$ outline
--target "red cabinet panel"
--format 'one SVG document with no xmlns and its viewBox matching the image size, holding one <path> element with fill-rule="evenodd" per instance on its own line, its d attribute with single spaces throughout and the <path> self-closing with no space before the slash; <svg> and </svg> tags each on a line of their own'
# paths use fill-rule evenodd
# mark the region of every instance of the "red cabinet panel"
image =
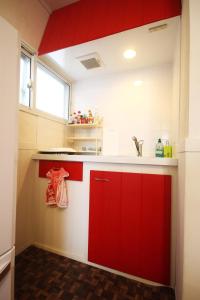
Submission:
<svg viewBox="0 0 200 300">
<path fill-rule="evenodd" d="M 82 181 L 83 179 L 83 164 L 82 162 L 78 162 L 56 161 L 44 160 L 40 160 L 39 163 L 39 177 L 43 177 L 46 178 L 46 175 L 48 171 L 52 168 L 64 168 L 69 174 L 69 176 L 67 180 Z"/>
<path fill-rule="evenodd" d="M 119 264 L 120 271 L 138 276 L 140 275 L 140 237 L 141 207 L 141 186 L 142 176 L 141 174 L 127 173 L 122 173 L 121 198 L 120 225 L 120 249 L 121 253 L 120 258 L 120 266 Z"/>
<path fill-rule="evenodd" d="M 171 176 L 163 175 L 154 175 L 144 174 L 142 177 L 142 192 L 141 227 L 140 231 L 141 235 L 141 250 L 140 254 L 141 260 L 141 276 L 156 282 L 160 282 L 166 284 L 170 283 L 170 223 L 171 218 L 170 214 L 171 208 Z"/>
<path fill-rule="evenodd" d="M 120 208 L 120 195 L 118 187 L 120 186 L 121 178 L 120 173 L 112 172 L 107 172 L 91 171 L 90 184 L 90 207 L 89 230 L 89 248 L 88 257 L 89 261 L 103 265 L 111 268 L 118 269 L 119 256 L 119 252 L 114 250 L 119 248 L 120 243 L 119 238 L 120 224 L 119 220 Z"/>
<path fill-rule="evenodd" d="M 90 186 L 90 209 L 89 232 L 89 239 L 88 260 L 114 269 L 157 282 L 168 284 L 170 283 L 170 226 L 171 220 L 170 216 L 171 190 L 171 177 L 166 175 L 156 175 L 113 172 L 96 171 L 91 171 Z"/>
</svg>

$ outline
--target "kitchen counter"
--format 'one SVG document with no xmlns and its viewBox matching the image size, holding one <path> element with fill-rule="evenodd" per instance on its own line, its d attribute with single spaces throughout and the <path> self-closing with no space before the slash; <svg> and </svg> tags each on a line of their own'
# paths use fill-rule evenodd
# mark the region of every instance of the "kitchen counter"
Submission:
<svg viewBox="0 0 200 300">
<path fill-rule="evenodd" d="M 172 221 L 171 225 L 172 229 L 171 244 L 175 245 L 175 215 L 177 184 L 177 172 L 178 160 L 170 158 L 141 157 L 131 156 L 81 155 L 53 154 L 34 154 L 32 157 L 35 163 L 35 170 L 33 194 L 33 203 L 35 214 L 36 232 L 35 245 L 82 262 L 89 263 L 88 258 L 88 243 L 89 221 L 90 190 L 91 180 L 91 172 L 107 172 L 117 174 L 117 172 L 123 173 L 127 173 L 127 176 L 133 176 L 130 174 L 148 174 L 167 175 L 171 176 L 172 183 L 171 198 L 171 211 Z M 56 167 L 62 166 L 69 172 L 70 176 L 67 182 L 69 203 L 68 209 L 63 210 L 50 208 L 45 205 L 45 195 L 48 183 L 46 176 L 47 171 L 52 167 L 52 160 Z M 174 268 L 175 263 L 175 247 L 172 245 L 171 259 L 171 281 L 173 285 L 175 272 Z M 143 279 L 132 276 L 131 278 L 143 281 Z M 113 194 L 118 187 L 117 185 L 112 190 Z M 63 233 L 58 235 L 58 231 Z M 128 276 L 124 272 L 123 276 Z M 112 272 L 114 270 L 108 269 Z"/>
<path fill-rule="evenodd" d="M 165 158 L 147 157 L 125 156 L 110 156 L 98 155 L 100 156 L 92 155 L 77 155 L 57 154 L 34 154 L 32 157 L 33 160 L 45 160 L 66 161 L 71 161 L 88 162 L 101 163 L 122 164 L 144 165 L 161 166 L 171 166 L 175 167 L 178 166 L 178 159 L 172 158 Z"/>
</svg>

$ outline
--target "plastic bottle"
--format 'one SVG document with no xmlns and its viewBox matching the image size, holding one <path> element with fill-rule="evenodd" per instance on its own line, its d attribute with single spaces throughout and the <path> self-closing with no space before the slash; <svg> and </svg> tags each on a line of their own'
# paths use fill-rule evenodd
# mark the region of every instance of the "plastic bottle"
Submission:
<svg viewBox="0 0 200 300">
<path fill-rule="evenodd" d="M 166 140 L 164 147 L 164 157 L 169 158 L 173 157 L 172 156 L 172 146 L 170 145 L 168 140 Z"/>
<path fill-rule="evenodd" d="M 156 143 L 155 156 L 158 157 L 164 157 L 164 147 L 162 142 L 160 138 L 159 137 L 157 144 Z"/>
</svg>

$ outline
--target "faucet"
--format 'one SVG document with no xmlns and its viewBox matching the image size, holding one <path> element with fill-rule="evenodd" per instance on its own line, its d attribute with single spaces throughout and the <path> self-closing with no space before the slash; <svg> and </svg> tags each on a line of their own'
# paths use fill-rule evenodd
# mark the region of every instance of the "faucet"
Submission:
<svg viewBox="0 0 200 300">
<path fill-rule="evenodd" d="M 144 142 L 143 140 L 139 140 L 139 142 L 135 136 L 133 136 L 132 139 L 135 143 L 136 148 L 137 152 L 137 155 L 138 157 L 142 157 L 142 146 Z"/>
</svg>

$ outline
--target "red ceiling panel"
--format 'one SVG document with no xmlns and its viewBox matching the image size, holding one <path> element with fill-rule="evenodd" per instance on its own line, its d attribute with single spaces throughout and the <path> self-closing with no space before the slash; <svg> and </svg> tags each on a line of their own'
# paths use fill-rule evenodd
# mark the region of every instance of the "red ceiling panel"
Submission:
<svg viewBox="0 0 200 300">
<path fill-rule="evenodd" d="M 101 0 L 80 0 L 80 1 L 55 11 L 50 17 L 39 48 L 39 55 L 47 53 L 93 40 L 130 29 L 161 20 L 176 16 L 181 14 L 181 0 Z"/>
</svg>

